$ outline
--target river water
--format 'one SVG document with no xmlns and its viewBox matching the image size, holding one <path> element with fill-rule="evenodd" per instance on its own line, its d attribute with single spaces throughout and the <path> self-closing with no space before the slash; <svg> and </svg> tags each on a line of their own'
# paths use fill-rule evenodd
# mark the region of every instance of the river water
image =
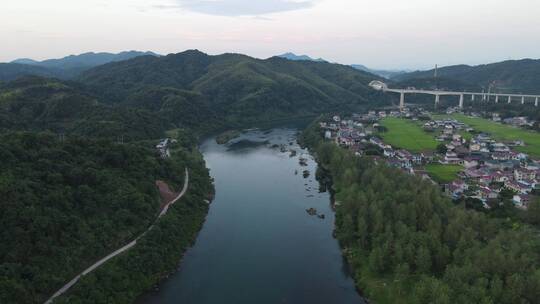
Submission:
<svg viewBox="0 0 540 304">
<path fill-rule="evenodd" d="M 364 303 L 355 289 L 354 284 L 348 273 L 337 242 L 332 236 L 334 218 L 328 193 L 319 193 L 318 183 L 315 179 L 316 162 L 296 144 L 296 131 L 291 129 L 273 129 L 269 131 L 249 131 L 227 145 L 218 145 L 213 138 L 205 141 L 201 148 L 212 176 L 215 180 L 216 194 L 205 223 L 193 248 L 187 251 L 178 271 L 161 284 L 159 290 L 143 296 L 137 303 L 227 304 L 304 303 Z M 274 145 L 283 145 L 298 152 L 294 157 Z M 306 213 L 307 208 L 316 208 L 319 214 L 325 214 L 324 219 Z M 306 167 L 301 166 L 298 159 L 303 156 L 308 159 Z M 312 174 L 305 179 L 302 173 L 307 169 Z"/>
</svg>

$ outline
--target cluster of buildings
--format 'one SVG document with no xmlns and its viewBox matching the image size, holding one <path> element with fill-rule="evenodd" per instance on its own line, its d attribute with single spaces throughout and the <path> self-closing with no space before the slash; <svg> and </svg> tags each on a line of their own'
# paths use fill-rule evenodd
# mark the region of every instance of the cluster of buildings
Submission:
<svg viewBox="0 0 540 304">
<path fill-rule="evenodd" d="M 175 139 L 166 138 L 161 140 L 160 141 L 156 146 L 156 148 L 161 158 L 165 159 L 166 158 L 170 157 L 170 145 L 177 142 Z"/>
<path fill-rule="evenodd" d="M 452 119 L 424 121 L 423 128 L 428 132 L 432 132 L 436 140 L 441 143 L 436 151 L 428 151 L 420 153 L 415 153 L 402 149 L 397 149 L 386 143 L 377 135 L 380 128 L 379 120 L 389 116 L 404 116 L 398 112 L 372 112 L 365 114 L 353 115 L 352 119 L 343 120 L 336 115 L 330 122 L 321 122 L 321 127 L 325 133 L 325 138 L 332 140 L 337 144 L 349 148 L 358 155 L 372 155 L 377 159 L 383 159 L 388 165 L 400 168 L 409 173 L 421 176 L 426 179 L 432 180 L 424 169 L 426 164 L 435 163 L 449 165 L 460 165 L 463 169 L 451 183 L 443 185 L 445 193 L 454 199 L 466 197 L 475 198 L 483 202 L 484 207 L 489 208 L 494 205 L 501 202 L 501 192 L 510 193 L 516 207 L 526 209 L 532 195 L 540 185 L 540 162 L 530 159 L 526 154 L 515 151 L 514 147 L 524 145 L 523 141 L 502 142 L 494 140 L 488 134 L 478 133 L 473 129 L 461 122 Z M 419 119 L 416 113 L 410 113 L 410 119 Z"/>
<path fill-rule="evenodd" d="M 501 118 L 499 113 L 492 113 L 492 120 L 496 122 L 500 122 L 517 127 L 528 127 L 526 126 L 532 127 L 536 121 L 530 120 L 526 117 L 521 116 L 519 117 L 511 117 L 503 119 Z"/>
<path fill-rule="evenodd" d="M 456 163 L 462 165 L 464 169 L 458 174 L 458 178 L 446 187 L 446 192 L 455 199 L 463 196 L 476 198 L 481 200 L 487 208 L 490 201 L 497 201 L 500 197 L 501 191 L 508 190 L 514 192 L 513 201 L 517 207 L 526 209 L 532 192 L 536 189 L 538 183 L 536 177 L 540 177 L 540 163 L 532 160 L 525 154 L 514 151 L 513 147 L 524 144 L 520 141 L 505 143 L 496 141 L 485 134 L 478 134 L 465 143 L 465 148 L 469 150 L 463 154 L 459 154 Z"/>
</svg>

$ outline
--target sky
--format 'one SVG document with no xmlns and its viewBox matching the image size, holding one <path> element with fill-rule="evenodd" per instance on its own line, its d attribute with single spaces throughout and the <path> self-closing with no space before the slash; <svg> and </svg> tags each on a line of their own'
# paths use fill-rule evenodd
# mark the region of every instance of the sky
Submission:
<svg viewBox="0 0 540 304">
<path fill-rule="evenodd" d="M 312 0 L 2 0 L 0 14 L 0 62 L 7 62 L 18 58 L 47 59 L 93 51 L 119 52 L 126 50 L 154 51 L 161 54 L 176 53 L 189 49 L 198 49 L 209 54 L 218 54 L 230 52 L 246 54 L 258 58 L 266 58 L 286 52 L 293 52 L 344 64 L 363 64 L 371 68 L 390 69 L 422 69 L 455 64 L 481 64 L 511 59 L 540 58 L 540 0 L 534 0 Z"/>
</svg>

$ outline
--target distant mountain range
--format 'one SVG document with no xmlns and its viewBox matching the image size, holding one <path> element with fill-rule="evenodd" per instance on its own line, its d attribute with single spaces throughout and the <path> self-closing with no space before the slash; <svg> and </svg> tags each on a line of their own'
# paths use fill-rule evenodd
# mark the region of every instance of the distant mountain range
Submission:
<svg viewBox="0 0 540 304">
<path fill-rule="evenodd" d="M 298 61 L 310 61 L 323 62 L 327 62 L 327 61 L 322 59 L 322 58 L 315 59 L 310 57 L 306 55 L 297 55 L 291 52 L 289 52 L 276 56 L 279 57 L 284 58 L 289 60 Z"/>
<path fill-rule="evenodd" d="M 350 67 L 376 75 L 389 79 L 401 74 L 406 73 L 411 71 L 399 70 L 383 70 L 371 69 L 363 65 L 359 64 L 354 64 Z M 305 55 L 297 55 L 291 52 L 290 52 L 277 56 L 279 57 L 295 61 L 306 61 L 329 62 L 321 58 L 315 59 L 309 56 Z"/>
<path fill-rule="evenodd" d="M 126 60 L 141 56 L 160 56 L 152 52 L 127 51 L 115 54 L 113 53 L 98 53 L 90 52 L 77 55 L 72 55 L 59 59 L 50 59 L 42 61 L 38 61 L 27 58 L 23 58 L 15 60 L 9 63 L 0 63 L 0 80 L 6 81 L 15 79 L 22 76 L 29 75 L 34 75 L 48 77 L 54 77 L 64 79 L 74 78 L 84 71 L 94 67 L 108 63 Z"/>
<path fill-rule="evenodd" d="M 349 66 L 359 71 L 366 72 L 364 77 L 369 78 L 385 77 L 392 86 L 406 87 L 411 86 L 419 88 L 436 88 L 477 90 L 486 89 L 491 86 L 492 91 L 505 92 L 540 94 L 540 60 L 528 59 L 513 60 L 475 66 L 463 65 L 457 65 L 438 68 L 438 78 L 434 80 L 434 70 L 418 71 L 381 70 L 369 68 L 364 65 L 356 64 Z M 89 52 L 78 55 L 71 55 L 63 58 L 38 61 L 26 58 L 17 59 L 9 63 L 0 63 L 0 81 L 9 81 L 24 76 L 30 75 L 68 80 L 75 80 L 86 71 L 106 64 L 124 61 L 143 56 L 155 59 L 161 56 L 152 52 L 127 51 L 115 54 Z M 333 71 L 330 67 L 345 66 L 331 63 L 321 58 L 316 59 L 306 55 L 299 55 L 289 52 L 257 63 L 266 62 L 266 68 L 270 67 L 269 62 L 277 63 L 275 57 L 305 64 L 312 62 L 321 64 L 326 63 L 325 67 Z M 251 58 L 250 63 L 256 62 L 254 58 L 244 56 L 244 58 Z M 185 74 L 191 71 L 182 69 L 181 73 Z M 225 54 L 221 56 L 234 56 L 231 54 Z M 161 68 L 168 70 L 167 66 Z"/>
<path fill-rule="evenodd" d="M 465 87 L 469 87 L 486 88 L 491 87 L 493 92 L 540 94 L 540 60 L 528 59 L 512 60 L 495 63 L 474 66 L 464 65 L 457 65 L 439 68 L 437 72 L 439 82 L 444 82 L 451 88 L 459 89 Z M 423 84 L 429 83 L 433 83 L 435 71 L 433 69 L 426 71 L 418 71 L 395 76 L 392 80 L 399 82 L 406 82 L 410 85 L 417 87 L 423 87 Z"/>
<path fill-rule="evenodd" d="M 372 69 L 360 64 L 354 64 L 350 66 L 354 67 L 353 68 L 371 73 L 388 79 L 392 79 L 398 76 L 412 71 L 408 70 L 384 70 Z"/>
</svg>

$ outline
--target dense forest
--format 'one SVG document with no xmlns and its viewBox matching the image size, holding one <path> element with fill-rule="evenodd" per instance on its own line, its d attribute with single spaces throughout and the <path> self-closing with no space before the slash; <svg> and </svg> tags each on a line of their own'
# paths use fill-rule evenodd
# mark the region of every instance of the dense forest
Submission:
<svg viewBox="0 0 540 304">
<path fill-rule="evenodd" d="M 369 159 L 357 157 L 333 144 L 323 142 L 318 126 L 314 123 L 303 135 L 303 140 L 316 155 L 323 171 L 332 177 L 336 203 L 336 234 L 347 258 L 353 269 L 358 287 L 368 298 L 378 303 L 537 303 L 540 298 L 540 241 L 538 229 L 523 222 L 508 223 L 505 219 L 491 218 L 482 213 L 467 209 L 462 205 L 455 205 L 430 183 Z M 539 213 L 539 202 L 535 202 L 531 212 Z M 530 214 L 531 220 L 539 217 Z"/>
<path fill-rule="evenodd" d="M 155 220 L 160 204 L 155 182 L 159 179 L 167 181 L 178 188 L 183 184 L 184 168 L 188 167 L 195 178 L 190 187 L 190 194 L 178 208 L 155 230 L 147 238 L 158 237 L 152 240 L 144 240 L 143 244 L 152 243 L 151 250 L 142 244 L 137 250 L 145 254 L 139 257 L 147 262 L 141 265 L 146 270 L 138 275 L 146 285 L 131 286 L 129 291 L 134 294 L 142 292 L 151 284 L 155 284 L 163 272 L 173 269 L 182 251 L 193 239 L 203 221 L 206 208 L 202 197 L 211 192 L 210 180 L 200 156 L 189 139 L 178 143 L 171 159 L 162 160 L 154 148 L 154 141 L 122 144 L 111 140 L 69 136 L 62 137 L 49 133 L 17 132 L 3 132 L 0 136 L 0 192 L 1 199 L 0 218 L 0 303 L 41 303 L 83 269 L 110 252 L 126 244 L 146 229 Z M 130 267 L 116 270 L 117 275 L 133 276 L 135 272 Z M 154 244 L 168 238 L 167 242 L 161 246 Z M 126 258 L 118 259 L 117 263 L 125 263 Z M 103 287 L 96 283 L 95 291 Z M 176 221 L 186 217 L 190 220 Z"/>
<path fill-rule="evenodd" d="M 179 204 L 175 204 L 165 217 L 161 218 L 155 227 L 139 241 L 135 247 L 120 257 L 112 260 L 94 272 L 84 277 L 65 297 L 60 298 L 55 302 L 62 303 L 85 303 L 92 304 L 103 303 L 133 303 L 137 297 L 154 286 L 161 280 L 176 270 L 185 250 L 193 244 L 208 212 L 208 202 L 213 189 L 202 155 L 198 152 L 190 138 L 184 138 L 183 143 L 173 146 L 174 152 L 164 173 L 168 182 L 180 189 L 183 182 L 179 177 L 184 177 L 176 170 L 188 166 L 190 175 L 189 189 Z"/>
<path fill-rule="evenodd" d="M 60 134 L 70 134 L 93 137 L 118 139 L 122 137 L 125 141 L 152 138 L 160 138 L 167 128 L 167 123 L 157 115 L 146 110 L 130 107 L 104 104 L 95 97 L 84 92 L 74 83 L 68 83 L 53 79 L 33 76 L 28 76 L 0 85 L 0 130 L 51 131 Z"/>
</svg>

